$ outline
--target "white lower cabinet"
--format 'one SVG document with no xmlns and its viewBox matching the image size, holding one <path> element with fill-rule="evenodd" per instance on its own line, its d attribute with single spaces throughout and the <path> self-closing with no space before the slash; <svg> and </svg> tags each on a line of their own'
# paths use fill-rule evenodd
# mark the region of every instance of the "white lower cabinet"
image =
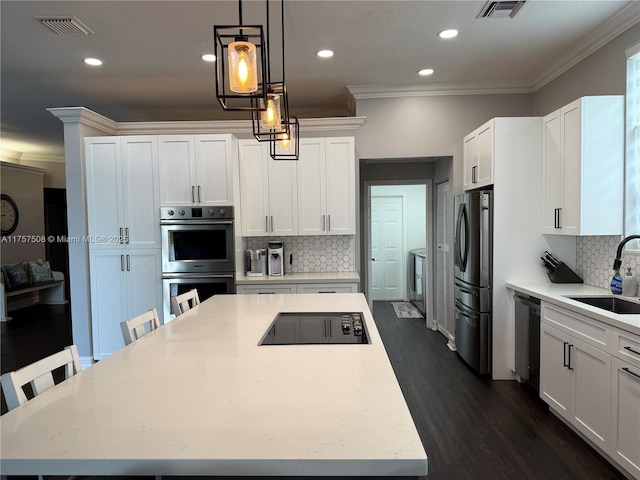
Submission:
<svg viewBox="0 0 640 480">
<path fill-rule="evenodd" d="M 90 252 L 92 336 L 93 340 L 93 356 L 95 360 L 102 360 L 124 346 L 120 325 L 122 321 L 127 320 L 152 308 L 162 306 L 161 261 L 161 253 L 159 249 L 139 249 L 133 250 L 119 249 L 107 250 L 95 249 Z"/>
<path fill-rule="evenodd" d="M 570 321 L 585 322 L 578 315 L 546 306 L 542 310 L 541 335 L 540 396 L 552 408 L 595 444 L 605 451 L 608 451 L 610 435 L 610 413 L 611 354 L 593 346 L 571 334 L 572 329 L 563 330 L 564 325 L 558 323 L 566 317 Z"/>
<path fill-rule="evenodd" d="M 615 461 L 635 478 L 640 479 L 640 349 L 636 355 L 633 347 L 640 344 L 638 336 L 617 329 L 585 316 L 543 302 L 541 312 L 540 343 L 540 397 L 556 412 L 593 444 Z"/>
<path fill-rule="evenodd" d="M 238 294 L 295 294 L 314 293 L 318 294 L 327 293 L 358 293 L 358 283 L 315 283 L 313 284 L 303 283 L 301 284 L 280 284 L 258 285 L 238 285 L 236 289 Z"/>
<path fill-rule="evenodd" d="M 611 441 L 610 456 L 636 478 L 640 479 L 640 367 L 613 357 L 612 362 Z"/>
<path fill-rule="evenodd" d="M 236 290 L 238 294 L 291 294 L 296 293 L 296 286 L 293 284 L 273 284 L 269 285 L 237 285 Z"/>
</svg>

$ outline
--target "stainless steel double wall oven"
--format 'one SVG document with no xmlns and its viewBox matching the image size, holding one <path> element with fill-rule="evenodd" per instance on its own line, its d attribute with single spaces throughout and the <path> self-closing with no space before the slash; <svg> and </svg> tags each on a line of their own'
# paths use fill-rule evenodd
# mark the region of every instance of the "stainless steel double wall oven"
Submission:
<svg viewBox="0 0 640 480">
<path fill-rule="evenodd" d="M 170 297 L 183 293 L 194 288 L 198 290 L 200 299 L 204 300 L 216 294 L 235 293 L 234 206 L 223 207 L 161 207 L 162 260 L 163 278 L 163 294 L 165 321 L 174 317 L 170 309 Z"/>
</svg>

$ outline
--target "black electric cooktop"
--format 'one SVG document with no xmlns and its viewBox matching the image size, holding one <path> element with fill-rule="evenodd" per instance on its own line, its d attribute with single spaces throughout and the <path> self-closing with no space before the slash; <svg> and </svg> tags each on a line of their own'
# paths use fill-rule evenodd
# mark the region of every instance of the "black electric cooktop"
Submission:
<svg viewBox="0 0 640 480">
<path fill-rule="evenodd" d="M 312 344 L 371 344 L 362 312 L 281 312 L 276 317 L 258 345 L 289 345 Z"/>
</svg>

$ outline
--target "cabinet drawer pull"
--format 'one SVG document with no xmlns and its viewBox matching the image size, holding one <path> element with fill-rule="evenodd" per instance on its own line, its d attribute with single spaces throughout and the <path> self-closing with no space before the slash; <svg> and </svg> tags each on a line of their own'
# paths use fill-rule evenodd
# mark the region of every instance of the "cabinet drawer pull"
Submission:
<svg viewBox="0 0 640 480">
<path fill-rule="evenodd" d="M 269 295 L 274 294 L 277 292 L 258 292 L 259 295 Z"/>
<path fill-rule="evenodd" d="M 627 373 L 635 377 L 640 378 L 640 375 L 639 375 L 632 371 L 628 368 L 626 367 L 622 367 L 622 370 Z"/>
<path fill-rule="evenodd" d="M 626 351 L 627 350 L 635 354 L 640 355 L 640 352 L 637 351 L 633 349 L 629 346 L 625 346 L 623 347 Z"/>
<path fill-rule="evenodd" d="M 571 364 L 571 352 L 573 347 L 574 349 L 574 346 L 570 344 L 569 347 L 568 365 L 569 370 L 573 370 L 573 368 Z"/>
<path fill-rule="evenodd" d="M 319 294 L 332 293 L 332 294 L 337 292 L 335 291 L 318 291 Z"/>
<path fill-rule="evenodd" d="M 563 365 L 564 367 L 568 367 L 569 365 L 567 359 L 567 346 L 570 344 L 567 342 L 563 342 Z"/>
</svg>

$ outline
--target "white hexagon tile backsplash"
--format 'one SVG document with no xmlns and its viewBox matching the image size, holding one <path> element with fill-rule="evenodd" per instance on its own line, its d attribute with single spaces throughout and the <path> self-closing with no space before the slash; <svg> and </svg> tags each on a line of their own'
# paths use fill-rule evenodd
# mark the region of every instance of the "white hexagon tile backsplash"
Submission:
<svg viewBox="0 0 640 480">
<path fill-rule="evenodd" d="M 266 249 L 269 241 L 284 241 L 285 273 L 309 273 L 350 272 L 355 271 L 355 237 L 347 235 L 329 235 L 323 236 L 273 237 L 247 237 L 247 249 Z M 288 262 L 292 253 L 292 263 Z"/>
<path fill-rule="evenodd" d="M 620 236 L 589 236 L 587 237 L 577 237 L 577 259 L 576 272 L 582 277 L 585 284 L 591 285 L 603 288 L 609 288 L 613 274 L 613 263 L 615 259 L 617 248 L 621 238 Z M 636 277 L 640 276 L 640 255 L 628 252 L 623 254 L 622 258 L 621 275 L 624 277 L 627 273 L 627 268 L 631 268 L 631 274 Z"/>
</svg>

